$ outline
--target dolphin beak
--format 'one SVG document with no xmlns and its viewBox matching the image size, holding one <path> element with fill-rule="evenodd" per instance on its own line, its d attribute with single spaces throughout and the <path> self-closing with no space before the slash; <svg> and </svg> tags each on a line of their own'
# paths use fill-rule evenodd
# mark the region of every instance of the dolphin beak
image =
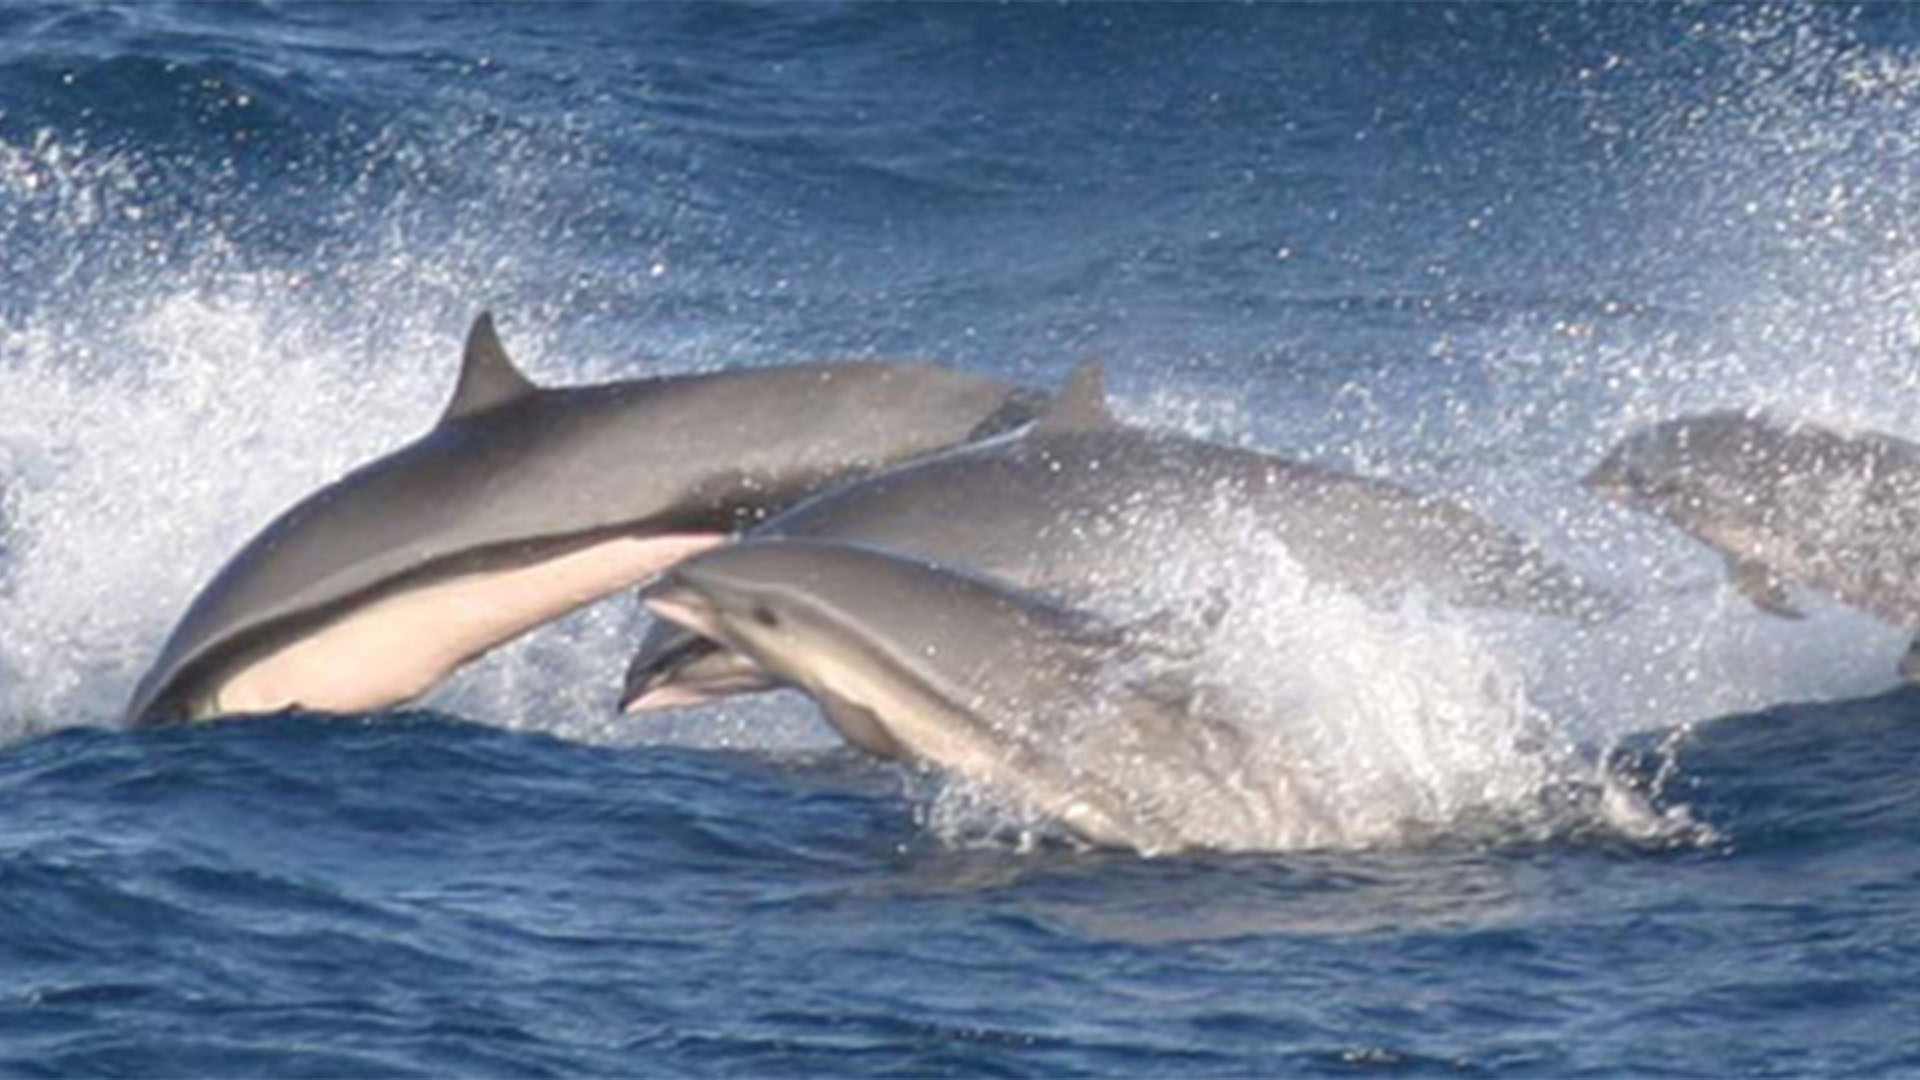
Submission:
<svg viewBox="0 0 1920 1080">
<path fill-rule="evenodd" d="M 617 705 L 618 711 L 627 715 L 633 715 L 667 705 L 657 701 L 661 692 L 659 685 L 665 672 L 637 662 L 629 667 Z"/>
<path fill-rule="evenodd" d="M 637 652 L 627 670 L 621 708 L 628 714 L 706 704 L 735 695 L 761 692 L 779 685 L 767 672 L 738 653 L 727 650 L 716 641 L 702 637 L 681 638 L 673 648 L 655 648 L 651 641 Z"/>
<path fill-rule="evenodd" d="M 713 696 L 694 689 L 665 685 L 656 673 L 650 673 L 644 678 L 628 685 L 623 693 L 619 708 L 622 713 L 628 715 L 699 705 L 713 700 Z"/>
<path fill-rule="evenodd" d="M 635 654 L 627 670 L 619 705 L 620 711 L 630 715 L 648 711 L 688 706 L 711 700 L 711 696 L 695 688 L 673 685 L 680 666 L 689 655 L 690 647 L 661 651 L 644 648 Z M 676 608 L 669 600 L 668 610 L 683 616 L 687 610 L 684 606 Z M 701 644 L 707 639 L 694 639 Z M 678 624 L 679 618 L 670 618 Z"/>
<path fill-rule="evenodd" d="M 620 712 L 627 714 L 699 703 L 707 699 L 706 695 L 669 686 L 673 671 L 672 656 L 656 657 L 643 652 L 635 657 L 628 670 L 619 703 Z M 719 619 L 715 607 L 703 593 L 685 581 L 681 574 L 671 571 L 640 591 L 640 598 L 653 615 L 707 637 L 716 636 Z"/>
<path fill-rule="evenodd" d="M 681 574 L 674 572 L 666 575 L 653 584 L 642 590 L 640 596 L 646 606 L 654 615 L 707 637 L 717 637 L 718 615 L 715 606 L 703 592 L 688 583 Z"/>
</svg>

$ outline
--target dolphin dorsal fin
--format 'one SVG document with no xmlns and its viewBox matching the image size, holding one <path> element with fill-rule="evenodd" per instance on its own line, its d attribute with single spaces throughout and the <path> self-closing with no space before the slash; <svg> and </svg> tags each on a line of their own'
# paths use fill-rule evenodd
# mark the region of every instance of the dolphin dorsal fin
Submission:
<svg viewBox="0 0 1920 1080">
<path fill-rule="evenodd" d="M 1052 405 L 1037 421 L 1033 430 L 1039 433 L 1097 430 L 1112 427 L 1117 424 L 1107 405 L 1104 388 L 1104 369 L 1100 360 L 1087 360 L 1076 366 L 1056 396 Z"/>
<path fill-rule="evenodd" d="M 442 423 L 492 409 L 536 392 L 539 388 L 517 369 L 505 351 L 496 332 L 490 312 L 483 312 L 474 319 L 466 341 L 460 375 L 452 398 L 441 419 Z"/>
</svg>

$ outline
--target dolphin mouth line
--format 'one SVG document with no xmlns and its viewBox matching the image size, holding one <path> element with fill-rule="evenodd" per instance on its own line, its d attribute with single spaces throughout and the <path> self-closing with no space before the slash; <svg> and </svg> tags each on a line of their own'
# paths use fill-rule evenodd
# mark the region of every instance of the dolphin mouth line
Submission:
<svg viewBox="0 0 1920 1080">
<path fill-rule="evenodd" d="M 699 706 L 716 700 L 716 695 L 710 692 L 693 688 L 668 685 L 649 685 L 642 688 L 640 692 L 627 697 L 619 704 L 620 712 L 634 717 L 643 713 Z"/>
<path fill-rule="evenodd" d="M 642 594 L 645 605 L 656 617 L 675 623 L 705 638 L 718 640 L 720 619 L 714 606 L 693 589 L 669 576 Z"/>
<path fill-rule="evenodd" d="M 691 686 L 670 681 L 648 681 L 621 704 L 620 712 L 634 716 L 661 710 L 710 704 L 738 694 L 758 692 L 780 684 L 757 666 L 751 674 L 729 679 L 703 680 Z"/>
<path fill-rule="evenodd" d="M 691 628 L 677 622 L 681 615 L 668 600 L 668 610 L 676 613 L 671 617 L 653 604 L 647 604 L 650 611 L 658 618 L 681 625 L 690 635 L 643 666 L 637 666 L 630 670 L 616 708 L 623 714 L 634 715 L 645 712 L 703 704 L 725 695 L 712 690 L 677 684 L 674 680 L 683 666 L 717 647 L 717 640 L 705 635 L 694 635 Z"/>
</svg>

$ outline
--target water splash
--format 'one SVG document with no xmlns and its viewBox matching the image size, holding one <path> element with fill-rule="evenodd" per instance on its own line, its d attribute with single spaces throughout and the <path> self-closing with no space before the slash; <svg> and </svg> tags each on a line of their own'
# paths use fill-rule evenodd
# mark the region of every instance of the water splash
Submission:
<svg viewBox="0 0 1920 1080">
<path fill-rule="evenodd" d="M 1900 635 L 1829 607 L 1804 626 L 1772 623 L 1727 598 L 1711 561 L 1680 537 L 1586 497 L 1573 481 L 1634 425 L 1696 408 L 1756 403 L 1902 433 L 1920 400 L 1914 296 L 1920 292 L 1920 147 L 1910 134 L 1920 60 L 1833 11 L 1781 8 L 1715 14 L 1603 57 L 1558 53 L 1557 89 L 1578 105 L 1582 209 L 1503 232 L 1518 247 L 1483 256 L 1510 280 L 1536 265 L 1596 264 L 1560 293 L 1503 295 L 1436 272 L 1436 295 L 1390 295 L 1370 310 L 1393 328 L 1320 342 L 1247 308 L 1274 350 L 1196 372 L 1174 346 L 1117 372 L 1134 416 L 1341 463 L 1460 499 L 1545 539 L 1562 556 L 1635 599 L 1632 613 L 1600 628 L 1479 623 L 1426 609 L 1380 612 L 1276 578 L 1269 613 L 1239 627 L 1246 716 L 1268 717 L 1311 762 L 1349 753 L 1353 772 L 1303 771 L 1340 825 L 1286 840 L 1366 843 L 1476 805 L 1527 807 L 1557 785 L 1589 790 L 1562 747 L 1785 699 L 1861 693 L 1887 686 Z M 640 301 L 691 267 L 751 264 L 756 251 L 726 236 L 727 201 L 649 156 L 645 197 L 607 192 L 632 162 L 579 120 L 515 121 L 485 92 L 418 102 L 414 120 L 380 127 L 358 113 L 332 138 L 334 103 L 275 94 L 264 72 L 188 65 L 180 75 L 218 116 L 206 144 L 164 145 L 51 129 L 0 136 L 0 246 L 15 260 L 0 310 L 1 603 L 0 738 L 40 726 L 107 722 L 190 594 L 250 532 L 314 485 L 424 429 L 448 393 L 459 332 L 479 304 L 499 298 L 510 348 L 533 370 L 560 380 L 621 372 Z M 481 719 L 589 738 L 687 740 L 779 748 L 818 744 L 822 731 L 787 704 L 743 706 L 640 726 L 610 718 L 606 701 L 638 625 L 633 605 L 621 597 L 503 650 L 461 674 L 430 703 Z M 832 288 L 812 299 L 714 272 L 664 306 L 669 318 L 646 350 L 681 367 L 762 356 L 767 336 L 739 311 L 792 321 L 869 305 Z M 1066 322 L 1094 302 L 1065 289 L 1028 323 Z M 1369 289 L 1361 260 L 1330 260 L 1340 290 Z M 930 277 L 928 309 L 980 284 Z M 255 108 L 295 133 L 277 158 Z M 1091 229 L 1071 242 L 1096 249 L 1141 239 Z M 296 226 L 265 210 L 287 200 L 312 204 Z M 1316 295 L 1282 312 L 1350 310 Z M 1355 344 L 1412 343 L 1388 357 Z M 838 252 L 802 266 L 839 267 Z"/>
<path fill-rule="evenodd" d="M 230 239 L 254 196 L 218 163 L 199 176 L 201 213 L 155 224 L 172 197 L 150 160 L 44 131 L 0 146 L 0 237 L 35 261 L 16 268 L 26 308 L 0 319 L 0 470 L 6 556 L 0 586 L 9 631 L 0 647 L 0 737 L 51 727 L 115 721 L 135 679 L 189 599 L 246 537 L 307 492 L 430 427 L 450 390 L 465 322 L 488 294 L 533 295 L 541 300 L 501 313 L 516 356 L 542 374 L 548 336 L 538 315 L 556 294 L 514 285 L 525 271 L 513 233 L 480 228 L 449 234 L 420 213 L 445 166 L 472 142 L 472 128 L 455 128 L 433 143 L 382 160 L 410 174 L 395 196 L 329 222 L 339 235 L 318 259 L 249 248 Z M 537 155 L 523 148 L 491 157 L 461 180 L 499 203 L 523 196 Z M 513 655 L 463 678 L 464 702 L 476 701 L 475 685 L 492 682 L 515 707 L 529 705 Z M 575 369 L 605 373 L 617 365 L 591 352 Z M 370 137 L 375 151 L 404 139 L 387 130 Z M 365 177 L 348 188 L 375 194 Z M 592 640 L 591 629 L 562 630 Z"/>
<path fill-rule="evenodd" d="M 1255 438 L 1456 498 L 1545 541 L 1560 557 L 1634 601 L 1626 617 L 1599 628 L 1540 626 L 1502 633 L 1499 646 L 1524 669 L 1535 700 L 1592 739 L 1787 700 L 1865 695 L 1891 686 L 1902 634 L 1825 603 L 1808 623 L 1784 625 L 1727 593 L 1718 560 L 1672 529 L 1591 498 L 1577 480 L 1630 430 L 1687 412 L 1741 406 L 1917 436 L 1915 288 L 1920 287 L 1920 150 L 1908 129 L 1920 92 L 1920 58 L 1910 44 L 1886 45 L 1860 11 L 1772 7 L 1650 19 L 1655 35 L 1622 34 L 1614 11 L 1590 47 L 1559 55 L 1551 80 L 1575 104 L 1584 148 L 1562 165 L 1572 195 L 1533 231 L 1508 231 L 1505 262 L 1557 268 L 1540 276 L 1560 291 L 1507 295 L 1462 288 L 1425 297 L 1433 315 L 1403 338 L 1422 358 L 1299 355 L 1266 391 Z M 1522 197 L 1553 193 L 1549 176 L 1518 191 Z"/>
<path fill-rule="evenodd" d="M 1260 522 L 1223 495 L 1203 520 L 1170 520 L 1154 505 L 1142 505 L 1132 526 L 1157 539 L 1160 558 L 1140 571 L 1127 593 L 1097 603 L 1151 638 L 1184 643 L 1117 663 L 1108 691 L 1116 697 L 1168 673 L 1195 688 L 1181 723 L 1192 753 L 1140 752 L 1115 733 L 1127 730 L 1093 701 L 1071 727 L 1064 759 L 1129 793 L 1143 820 L 1164 823 L 1176 846 L 1245 851 L 1378 848 L 1465 839 L 1504 844 L 1593 835 L 1653 846 L 1712 841 L 1714 833 L 1611 764 L 1606 754 L 1584 742 L 1576 713 L 1555 714 L 1536 703 L 1529 673 L 1501 637 L 1547 620 L 1533 616 L 1462 611 L 1434 602 L 1419 589 L 1388 604 L 1309 577 L 1278 539 L 1260 532 Z M 955 781 L 918 794 L 926 826 L 953 844 L 995 843 L 1027 848 L 1052 831 L 1010 796 Z"/>
</svg>

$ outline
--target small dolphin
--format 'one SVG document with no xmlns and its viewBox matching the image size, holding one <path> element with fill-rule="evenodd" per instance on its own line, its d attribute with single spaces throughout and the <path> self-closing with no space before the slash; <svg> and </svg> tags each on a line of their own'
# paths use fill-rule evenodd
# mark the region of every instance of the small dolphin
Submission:
<svg viewBox="0 0 1920 1080">
<path fill-rule="evenodd" d="M 1761 610 L 1785 618 L 1802 618 L 1788 591 L 1795 584 L 1823 593 L 1900 627 L 1920 629 L 1920 445 L 1889 435 L 1871 432 L 1845 433 L 1813 424 L 1723 410 L 1660 422 L 1621 441 L 1583 480 L 1585 486 L 1614 501 L 1662 517 L 1723 556 L 1734 589 Z M 1902 659 L 1899 672 L 1908 679 L 1920 678 L 1919 642 Z"/>
<path fill-rule="evenodd" d="M 1103 592 L 1127 592 L 1147 568 L 1194 555 L 1221 528 L 1245 528 L 1279 541 L 1313 578 L 1389 599 L 1416 587 L 1453 604 L 1590 618 L 1612 612 L 1615 601 L 1526 540 L 1450 500 L 1318 465 L 1118 424 L 1107 410 L 1097 363 L 1078 368 L 1046 415 L 1026 432 L 949 451 L 829 490 L 754 528 L 749 538 L 802 537 L 861 544 L 962 568 L 1071 604 L 1084 605 Z M 677 706 L 770 687 L 745 658 L 724 653 L 678 626 L 655 624 L 629 666 L 621 704 L 628 712 Z"/>
<path fill-rule="evenodd" d="M 1190 705 L 1195 698 L 1166 677 L 1139 677 L 1149 650 L 1127 631 L 1089 615 L 972 575 L 881 551 L 802 539 L 754 540 L 716 549 L 675 566 L 642 594 L 655 613 L 711 636 L 812 697 L 847 741 L 878 756 L 933 765 L 1058 821 L 1093 843 L 1133 847 L 1149 853 L 1220 841 L 1245 827 L 1228 789 L 1247 740 L 1234 726 L 1205 719 Z"/>
<path fill-rule="evenodd" d="M 148 723 L 295 707 L 348 712 L 390 706 L 426 692 L 460 665 L 540 623 L 642 580 L 829 481 L 1002 431 L 1032 418 L 1037 402 L 1000 382 L 917 363 L 831 363 L 660 377 L 567 388 L 536 387 L 510 361 L 485 313 L 472 325 L 456 390 L 438 425 L 417 440 L 305 497 L 248 542 L 198 594 L 132 695 L 128 720 Z"/>
</svg>

